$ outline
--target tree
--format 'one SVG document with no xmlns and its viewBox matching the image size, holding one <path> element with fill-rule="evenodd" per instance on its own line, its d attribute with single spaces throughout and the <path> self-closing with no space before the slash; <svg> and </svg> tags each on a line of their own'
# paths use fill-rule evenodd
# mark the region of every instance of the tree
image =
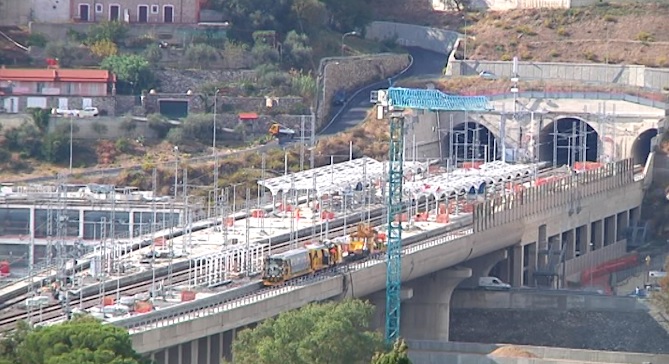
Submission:
<svg viewBox="0 0 669 364">
<path fill-rule="evenodd" d="M 103 58 L 109 57 L 118 54 L 118 49 L 117 45 L 113 41 L 106 39 L 97 41 L 90 46 L 91 53 L 98 57 Z"/>
<path fill-rule="evenodd" d="M 660 286 L 660 290 L 659 294 L 652 296 L 655 302 L 664 312 L 669 313 L 669 276 L 661 278 L 659 282 Z M 669 257 L 665 262 L 665 267 L 664 265 L 665 271 L 669 268 Z"/>
<path fill-rule="evenodd" d="M 88 33 L 86 40 L 86 44 L 91 45 L 101 41 L 109 41 L 113 43 L 118 44 L 124 41 L 128 33 L 128 29 L 123 22 L 115 21 L 104 21 L 92 27 Z"/>
<path fill-rule="evenodd" d="M 371 364 L 413 364 L 408 357 L 408 347 L 403 339 L 398 339 L 395 343 L 391 351 L 387 353 L 377 353 L 373 358 Z"/>
<path fill-rule="evenodd" d="M 120 94 L 122 92 L 135 94 L 141 90 L 150 88 L 154 82 L 153 74 L 151 71 L 149 63 L 143 56 L 129 54 L 131 55 L 115 55 L 105 58 L 101 64 L 101 68 L 106 69 L 116 74 L 119 84 L 117 88 Z"/>
<path fill-rule="evenodd" d="M 368 330 L 374 308 L 371 304 L 358 300 L 348 300 L 343 302 L 320 304 L 311 304 L 300 309 L 284 313 L 273 319 L 266 320 L 254 329 L 242 331 L 233 344 L 233 354 L 236 364 L 271 364 L 280 363 L 303 364 L 321 363 L 338 364 L 368 364 L 373 354 L 383 347 L 381 334 Z"/>
<path fill-rule="evenodd" d="M 27 110 L 31 116 L 32 119 L 35 125 L 42 133 L 46 133 L 49 126 L 51 112 L 47 109 L 39 108 L 28 108 Z"/>
<path fill-rule="evenodd" d="M 112 325 L 104 325 L 97 320 L 89 317 L 79 317 L 62 324 L 31 330 L 18 346 L 15 361 L 8 357 L 11 362 L 26 364 L 59 364 L 64 363 L 91 364 L 141 364 L 148 363 L 133 350 L 130 336 L 126 330 Z"/>
</svg>

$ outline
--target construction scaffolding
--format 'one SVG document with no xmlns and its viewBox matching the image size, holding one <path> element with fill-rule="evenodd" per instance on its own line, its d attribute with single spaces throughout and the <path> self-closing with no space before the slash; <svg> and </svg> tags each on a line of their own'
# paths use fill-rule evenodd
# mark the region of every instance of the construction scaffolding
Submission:
<svg viewBox="0 0 669 364">
<path fill-rule="evenodd" d="M 190 284 L 194 286 L 213 286 L 243 274 L 250 276 L 256 274 L 262 270 L 264 257 L 268 255 L 270 248 L 270 244 L 252 244 L 254 245 L 236 246 L 232 246 L 219 253 L 192 258 L 192 263 L 193 271 Z"/>
</svg>

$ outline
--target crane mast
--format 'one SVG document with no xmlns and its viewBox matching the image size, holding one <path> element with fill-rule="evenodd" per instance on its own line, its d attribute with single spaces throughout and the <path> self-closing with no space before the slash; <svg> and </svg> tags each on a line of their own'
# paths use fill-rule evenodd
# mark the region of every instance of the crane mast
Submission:
<svg viewBox="0 0 669 364">
<path fill-rule="evenodd" d="M 385 339 L 388 344 L 395 342 L 400 336 L 401 274 L 402 234 L 401 219 L 397 218 L 403 208 L 402 196 L 403 198 L 404 133 L 405 121 L 404 108 L 424 110 L 429 110 L 433 112 L 446 111 L 488 111 L 492 109 L 487 98 L 483 96 L 452 96 L 437 90 L 414 89 L 391 87 L 385 90 L 375 90 L 370 92 L 370 103 L 377 105 L 377 119 L 384 119 L 386 110 L 390 111 L 389 123 L 390 131 L 390 139 L 388 173 L 388 192 L 387 196 L 388 214 L 387 276 L 386 291 Z"/>
<path fill-rule="evenodd" d="M 402 195 L 404 155 L 404 115 L 400 112 L 393 112 L 390 116 L 390 136 L 388 178 L 388 231 L 387 260 L 386 306 L 385 340 L 389 344 L 399 339 L 400 327 L 400 308 L 401 274 L 402 232 L 401 219 L 397 218 L 403 209 Z"/>
</svg>

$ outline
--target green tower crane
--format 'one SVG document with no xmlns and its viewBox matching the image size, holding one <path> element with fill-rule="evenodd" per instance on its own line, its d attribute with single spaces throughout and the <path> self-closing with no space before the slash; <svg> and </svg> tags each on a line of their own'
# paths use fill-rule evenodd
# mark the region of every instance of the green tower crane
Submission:
<svg viewBox="0 0 669 364">
<path fill-rule="evenodd" d="M 401 109 L 406 108 L 437 111 L 485 111 L 490 110 L 489 101 L 486 97 L 477 96 L 469 97 L 448 95 L 437 90 L 430 90 L 412 89 L 392 87 L 386 90 L 372 91 L 370 101 L 375 104 L 391 111 L 389 118 L 390 135 L 387 202 L 388 212 L 388 227 L 386 298 L 385 340 L 389 345 L 399 338 L 400 328 L 402 231 L 401 220 L 396 218 L 403 210 L 403 195 L 404 135 L 405 117 Z"/>
</svg>

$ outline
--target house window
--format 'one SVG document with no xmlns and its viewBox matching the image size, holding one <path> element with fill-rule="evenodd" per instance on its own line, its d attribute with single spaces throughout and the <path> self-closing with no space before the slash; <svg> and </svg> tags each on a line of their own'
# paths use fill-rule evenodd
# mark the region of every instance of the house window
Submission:
<svg viewBox="0 0 669 364">
<path fill-rule="evenodd" d="M 174 7 L 171 5 L 165 5 L 163 11 L 163 19 L 164 23 L 173 23 L 174 21 Z"/>
<path fill-rule="evenodd" d="M 98 13 L 102 13 L 103 11 L 103 5 L 101 4 L 95 4 L 95 12 Z"/>
<path fill-rule="evenodd" d="M 36 85 L 36 93 L 40 94 L 42 93 L 45 86 L 46 85 L 42 82 L 37 82 Z"/>
<path fill-rule="evenodd" d="M 151 8 L 151 13 L 154 14 L 158 14 L 159 12 L 159 6 L 157 5 L 152 5 Z"/>
</svg>

